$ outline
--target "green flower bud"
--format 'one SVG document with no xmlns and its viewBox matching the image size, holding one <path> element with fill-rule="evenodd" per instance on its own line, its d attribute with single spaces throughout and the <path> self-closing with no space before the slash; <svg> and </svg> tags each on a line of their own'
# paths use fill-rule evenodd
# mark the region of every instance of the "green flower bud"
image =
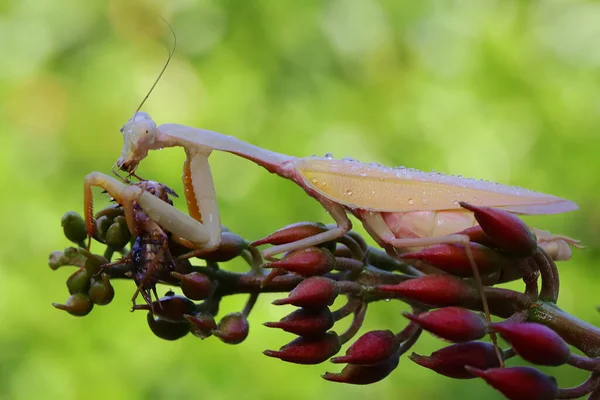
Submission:
<svg viewBox="0 0 600 400">
<path fill-rule="evenodd" d="M 93 308 L 93 304 L 87 295 L 82 293 L 78 293 L 71 295 L 67 300 L 65 305 L 56 303 L 51 304 L 56 308 L 67 312 L 72 315 L 77 316 L 84 316 L 90 313 Z"/>
<path fill-rule="evenodd" d="M 87 238 L 87 232 L 85 222 L 83 218 L 76 212 L 72 211 L 65 213 L 61 219 L 61 225 L 63 229 L 64 234 L 67 239 L 78 245 L 84 243 Z"/>
<path fill-rule="evenodd" d="M 111 284 L 109 278 L 107 274 L 103 273 L 101 279 L 93 279 L 91 286 L 88 293 L 90 300 L 94 303 L 98 305 L 107 305 L 113 300 L 114 296 L 114 289 Z"/>
<path fill-rule="evenodd" d="M 118 222 L 115 218 L 115 222 L 110 225 L 106 232 L 105 236 L 106 244 L 113 247 L 115 249 L 120 249 L 124 247 L 128 243 L 131 238 L 131 234 L 128 229 L 127 225 Z"/>
<path fill-rule="evenodd" d="M 90 282 L 91 274 L 87 269 L 80 269 L 75 272 L 67 279 L 66 283 L 70 294 L 83 293 L 87 291 L 90 286 Z"/>
<path fill-rule="evenodd" d="M 98 238 L 104 241 L 106 236 L 106 234 L 109 228 L 112 224 L 112 220 L 105 216 L 102 216 L 96 220 L 96 234 Z"/>
</svg>

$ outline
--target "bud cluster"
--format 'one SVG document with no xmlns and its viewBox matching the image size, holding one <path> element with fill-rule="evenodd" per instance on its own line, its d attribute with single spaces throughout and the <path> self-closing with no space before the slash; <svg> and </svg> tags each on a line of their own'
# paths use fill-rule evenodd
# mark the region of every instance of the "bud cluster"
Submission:
<svg viewBox="0 0 600 400">
<path fill-rule="evenodd" d="M 262 293 L 284 293 L 283 297 L 272 303 L 277 306 L 287 305 L 296 308 L 279 321 L 265 322 L 265 326 L 282 330 L 296 337 L 277 350 L 264 350 L 266 356 L 297 364 L 318 364 L 329 360 L 335 364 L 345 364 L 340 372 L 326 372 L 322 377 L 328 381 L 351 384 L 370 384 L 386 378 L 399 364 L 401 356 L 413 347 L 424 330 L 451 344 L 426 356 L 413 353 L 408 358 L 416 364 L 453 379 L 482 379 L 509 399 L 537 399 L 572 398 L 600 390 L 600 331 L 568 315 L 556 306 L 559 284 L 554 257 L 523 222 L 508 212 L 462 203 L 463 207 L 473 213 L 479 225 L 461 232 L 471 240 L 468 248 L 463 244 L 438 244 L 399 255 L 368 246 L 362 237 L 352 231 L 334 241 L 289 252 L 276 259 L 263 260 L 258 247 L 291 243 L 328 231 L 324 224 L 305 222 L 287 226 L 260 240 L 250 242 L 224 228 L 221 246 L 213 252 L 189 258 L 190 250 L 176 242 L 136 206 L 135 211 L 136 237 L 130 233 L 120 206 L 114 205 L 97 213 L 94 246 L 106 246 L 102 255 L 94 254 L 85 249 L 87 234 L 83 220 L 77 213 L 69 212 L 61 219 L 64 235 L 76 246 L 50 254 L 51 269 L 71 265 L 78 268 L 67 280 L 68 300 L 54 307 L 76 316 L 86 316 L 97 305 L 108 305 L 114 297 L 113 279 L 132 280 L 133 310 L 147 311 L 147 324 L 154 335 L 165 340 L 176 340 L 187 336 L 205 339 L 213 336 L 228 344 L 241 344 L 249 334 L 249 314 Z M 351 342 L 364 324 L 369 303 L 392 299 L 409 304 L 413 312 L 404 314 L 406 327 L 397 333 L 387 329 L 371 330 Z M 536 366 L 559 366 L 565 364 L 591 372 L 590 379 L 578 387 L 561 390 L 553 378 L 530 366 L 505 366 L 504 361 L 516 356 Z M 485 286 L 483 290 L 491 314 L 505 321 L 488 324 L 483 316 L 482 292 L 477 287 L 469 255 L 471 253 Z M 237 294 L 248 294 L 244 309 L 232 311 L 219 318 L 221 298 Z M 248 273 L 238 273 L 222 269 L 222 264 L 239 257 L 248 263 Z M 524 293 L 493 286 L 518 279 L 524 280 Z M 486 341 L 488 335 L 497 335 L 511 347 L 501 349 Z M 350 326 L 343 332 L 336 330 L 336 322 L 352 315 Z M 165 295 L 158 298 L 157 291 L 162 284 L 170 287 Z M 137 294 L 141 294 L 144 302 L 136 305 Z M 585 355 L 573 353 L 571 346 L 581 350 Z M 345 344 L 349 345 L 344 355 L 338 355 Z M 116 252 L 122 255 L 117 261 L 111 260 Z M 175 288 L 182 294 L 175 294 L 170 288 Z"/>
</svg>

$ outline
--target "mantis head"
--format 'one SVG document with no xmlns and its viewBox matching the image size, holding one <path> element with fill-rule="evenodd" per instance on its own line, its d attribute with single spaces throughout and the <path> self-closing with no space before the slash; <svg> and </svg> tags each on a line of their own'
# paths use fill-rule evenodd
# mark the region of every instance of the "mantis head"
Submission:
<svg viewBox="0 0 600 400">
<path fill-rule="evenodd" d="M 155 148 L 155 143 L 159 132 L 156 124 L 148 114 L 144 112 L 137 112 L 120 130 L 124 139 L 124 144 L 121 155 L 116 164 L 118 168 L 131 174 L 134 173 L 141 160 L 147 156 L 149 150 Z"/>
</svg>

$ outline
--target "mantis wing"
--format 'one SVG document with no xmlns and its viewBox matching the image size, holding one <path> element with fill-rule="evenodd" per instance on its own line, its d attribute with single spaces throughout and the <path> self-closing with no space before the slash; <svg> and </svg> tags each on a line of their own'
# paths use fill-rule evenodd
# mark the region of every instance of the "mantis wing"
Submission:
<svg viewBox="0 0 600 400">
<path fill-rule="evenodd" d="M 462 210 L 458 201 L 464 201 L 474 205 L 501 208 L 514 213 L 527 214 L 555 214 L 579 209 L 577 204 L 568 200 L 518 187 L 507 186 L 496 183 L 405 168 L 392 168 L 346 160 L 337 160 L 314 157 L 299 159 L 295 162 L 296 171 L 303 179 L 307 186 L 326 198 L 352 209 L 360 209 L 379 212 L 408 212 L 417 211 Z"/>
</svg>

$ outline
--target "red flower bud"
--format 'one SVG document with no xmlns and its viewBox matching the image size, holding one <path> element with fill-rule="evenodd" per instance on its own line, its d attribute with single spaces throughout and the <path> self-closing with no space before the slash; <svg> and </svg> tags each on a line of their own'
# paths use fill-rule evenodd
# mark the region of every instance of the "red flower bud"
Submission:
<svg viewBox="0 0 600 400">
<path fill-rule="evenodd" d="M 473 276 L 473 270 L 468 259 L 466 250 L 464 245 L 446 244 L 441 244 L 428 247 L 418 252 L 402 254 L 400 258 L 409 260 L 414 259 L 419 260 L 436 267 L 444 271 L 454 275 L 466 277 Z M 487 247 L 472 242 L 470 245 L 474 259 L 480 274 L 487 274 L 495 272 L 501 268 L 511 263 L 511 261 L 502 256 L 495 251 Z"/>
<path fill-rule="evenodd" d="M 227 262 L 240 255 L 248 246 L 245 240 L 238 235 L 231 232 L 222 232 L 221 241 L 218 248 L 212 252 L 206 255 L 200 257 L 208 261 L 219 262 Z"/>
<path fill-rule="evenodd" d="M 263 268 L 279 268 L 301 276 L 307 277 L 326 274 L 335 268 L 336 264 L 336 260 L 332 253 L 325 249 L 314 247 L 307 248 L 294 251 L 288 254 L 281 260 L 265 264 Z"/>
<path fill-rule="evenodd" d="M 185 297 L 177 295 L 168 295 L 152 303 L 151 305 L 146 304 L 134 305 L 133 310 L 143 309 L 144 310 L 151 310 L 157 316 L 166 321 L 173 322 L 185 322 L 184 314 L 192 314 L 195 310 L 195 304 Z"/>
<path fill-rule="evenodd" d="M 405 313 L 404 316 L 410 320 L 419 324 L 422 328 L 443 339 L 454 342 L 466 342 L 482 338 L 486 334 L 485 321 L 477 314 L 464 308 L 456 307 L 446 307 L 444 308 L 418 314 L 413 314 Z"/>
<path fill-rule="evenodd" d="M 147 317 L 147 322 L 152 332 L 158 337 L 162 339 L 171 341 L 176 340 L 183 337 L 189 333 L 190 329 L 187 323 L 176 322 L 172 322 L 164 320 L 159 317 L 155 317 L 152 312 L 148 312 Z"/>
<path fill-rule="evenodd" d="M 337 353 L 341 348 L 341 344 L 338 335 L 334 332 L 329 332 L 319 337 L 300 337 L 281 347 L 279 351 L 266 350 L 262 353 L 268 356 L 281 359 L 283 361 L 300 364 L 318 364 L 325 361 Z"/>
<path fill-rule="evenodd" d="M 399 364 L 399 356 L 395 355 L 380 363 L 372 365 L 359 365 L 349 364 L 343 369 L 341 373 L 330 373 L 328 372 L 322 376 L 325 379 L 332 382 L 336 382 L 361 385 L 369 384 L 377 382 L 388 376 Z"/>
<path fill-rule="evenodd" d="M 306 279 L 301 282 L 292 290 L 287 298 L 273 301 L 273 305 L 281 305 L 290 304 L 299 307 L 315 309 L 319 309 L 332 305 L 338 294 L 338 288 L 336 282 L 330 279 L 322 277 L 312 277 Z"/>
<path fill-rule="evenodd" d="M 525 224 L 525 223 L 513 214 L 505 210 L 488 207 L 478 207 L 461 201 L 460 205 L 464 208 L 473 212 L 476 219 L 483 230 L 497 248 L 511 255 L 524 258 L 532 256 L 537 248 L 537 240 L 535 235 Z"/>
<path fill-rule="evenodd" d="M 392 332 L 388 330 L 374 330 L 366 333 L 359 338 L 348 349 L 345 356 L 337 357 L 330 360 L 334 363 L 346 363 L 360 365 L 372 365 L 381 363 L 393 356 L 397 352 L 400 343 Z"/>
<path fill-rule="evenodd" d="M 459 235 L 464 235 L 469 236 L 471 242 L 477 243 L 487 247 L 494 247 L 494 243 L 490 239 L 483 230 L 480 225 L 475 225 L 457 233 Z"/>
<path fill-rule="evenodd" d="M 570 349 L 568 345 L 558 334 L 548 327 L 542 324 L 525 322 L 523 323 L 498 323 L 490 325 L 490 329 L 500 334 L 504 339 L 510 343 L 515 351 L 524 359 L 535 364 L 551 366 L 558 366 L 566 363 L 570 355 Z"/>
<path fill-rule="evenodd" d="M 433 353 L 429 357 L 420 355 L 413 353 L 409 358 L 414 362 L 422 366 L 430 369 L 442 375 L 457 379 L 471 379 L 475 376 L 466 370 L 464 366 L 470 366 L 482 369 L 500 367 L 494 346 L 490 343 L 473 341 L 464 343 L 455 344 L 441 349 Z"/>
<path fill-rule="evenodd" d="M 208 338 L 212 335 L 214 330 L 218 328 L 214 318 L 212 314 L 206 312 L 202 312 L 194 315 L 184 315 L 184 318 L 188 321 L 191 331 L 193 335 L 202 339 Z"/>
<path fill-rule="evenodd" d="M 287 226 L 276 231 L 270 235 L 264 238 L 251 243 L 252 246 L 259 246 L 264 244 L 279 245 L 294 242 L 327 231 L 327 227 L 325 225 L 318 223 L 301 222 Z"/>
<path fill-rule="evenodd" d="M 398 297 L 415 301 L 437 307 L 469 305 L 475 303 L 479 298 L 477 291 L 470 284 L 463 280 L 450 275 L 438 275 L 435 274 L 407 280 L 395 285 L 380 285 L 375 287 L 376 291 L 380 292 L 391 297 Z"/>
<path fill-rule="evenodd" d="M 291 333 L 302 336 L 321 336 L 331 328 L 332 328 L 335 322 L 329 308 L 325 307 L 325 308 L 313 310 L 311 309 L 299 309 L 286 316 L 278 322 L 268 322 L 264 323 L 265 326 L 275 328 L 279 328 Z"/>
<path fill-rule="evenodd" d="M 531 367 L 524 367 L 499 368 L 494 368 L 483 370 L 471 367 L 466 367 L 471 373 L 485 380 L 491 386 L 500 392 L 510 400 L 554 400 L 558 393 L 558 389 L 556 381 L 553 377 L 546 375 L 539 371 Z"/>
<path fill-rule="evenodd" d="M 179 280 L 183 294 L 188 298 L 192 300 L 203 300 L 212 295 L 216 287 L 210 280 L 208 277 L 198 272 L 193 272 L 185 275 L 177 272 L 171 272 L 171 275 Z"/>
<path fill-rule="evenodd" d="M 219 323 L 217 330 L 213 330 L 213 334 L 223 341 L 224 343 L 231 344 L 238 344 L 242 342 L 247 338 L 249 331 L 249 324 L 246 318 L 243 314 L 238 312 L 239 313 L 231 313 L 226 315 Z"/>
</svg>

